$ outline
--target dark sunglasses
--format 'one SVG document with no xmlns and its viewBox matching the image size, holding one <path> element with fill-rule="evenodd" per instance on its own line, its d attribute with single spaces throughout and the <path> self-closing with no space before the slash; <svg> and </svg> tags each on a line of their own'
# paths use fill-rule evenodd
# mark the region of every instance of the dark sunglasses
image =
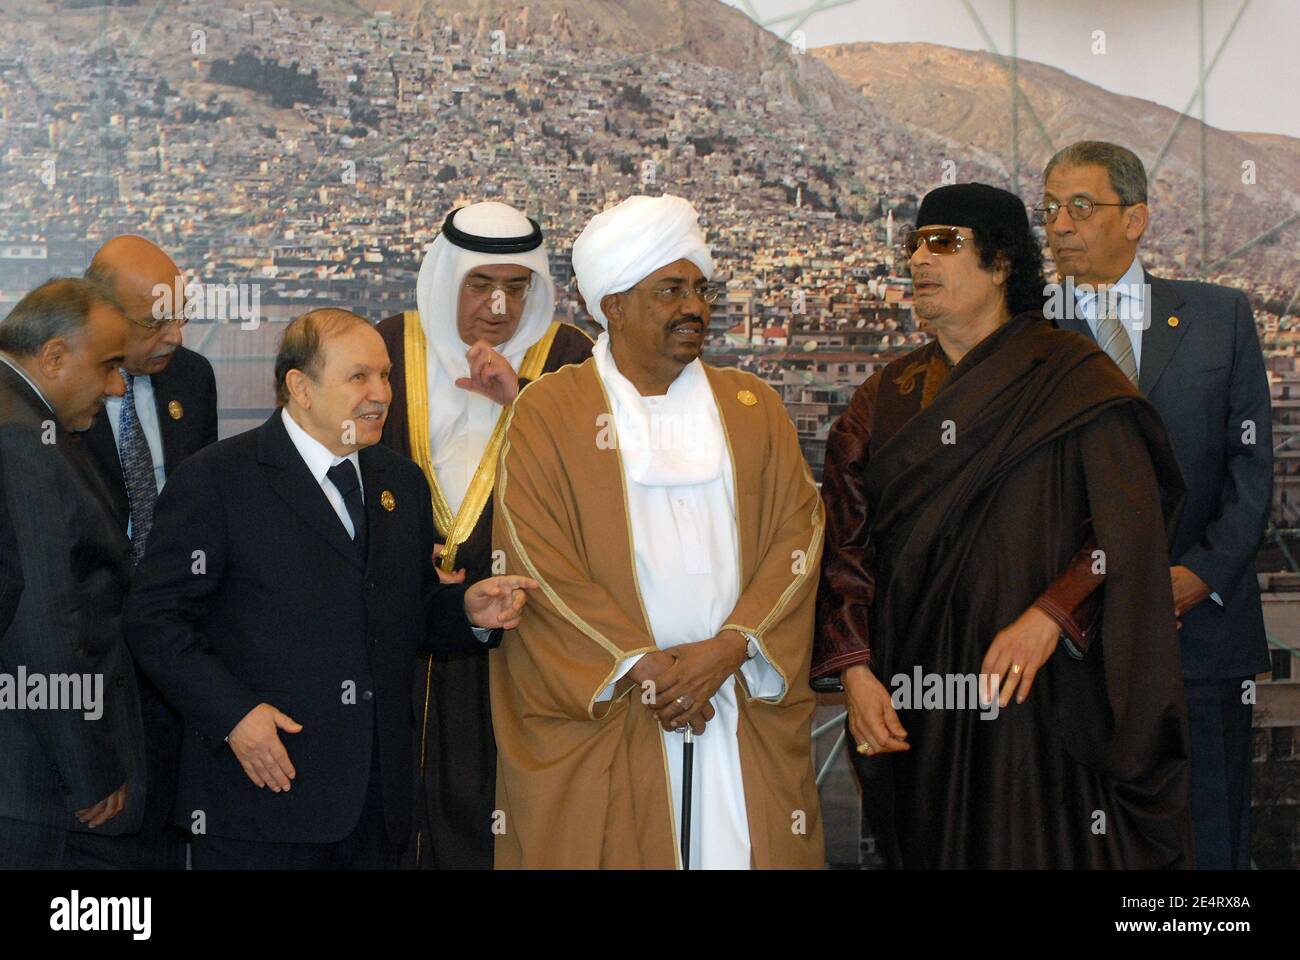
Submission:
<svg viewBox="0 0 1300 960">
<path fill-rule="evenodd" d="M 903 248 L 909 258 L 916 253 L 923 242 L 930 252 L 937 255 L 952 255 L 961 249 L 965 241 L 957 227 L 936 227 L 913 231 L 903 243 Z"/>
</svg>

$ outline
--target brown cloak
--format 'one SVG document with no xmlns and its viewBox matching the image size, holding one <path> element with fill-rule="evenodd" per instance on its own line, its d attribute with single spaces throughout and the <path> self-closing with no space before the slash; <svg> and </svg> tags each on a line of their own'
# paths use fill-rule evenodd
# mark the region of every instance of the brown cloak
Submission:
<svg viewBox="0 0 1300 960">
<path fill-rule="evenodd" d="M 934 343 L 884 369 L 865 479 L 877 585 L 869 616 L 873 667 L 886 687 L 897 674 L 975 675 L 993 637 L 1033 602 L 1079 547 L 1079 533 L 1089 516 L 1106 565 L 1100 626 L 1084 660 L 1072 659 L 1060 647 L 1041 669 L 1028 700 L 985 720 L 977 709 L 908 709 L 899 712 L 912 749 L 880 760 L 892 766 L 897 837 L 905 867 L 1177 867 L 1190 865 L 1187 724 L 1169 577 L 1168 538 L 1184 489 L 1159 416 L 1095 344 L 1027 313 L 1011 321 L 968 352 L 923 411 L 901 393 L 899 373 Z"/>
<path fill-rule="evenodd" d="M 655 650 L 636 579 L 621 458 L 615 448 L 597 440 L 610 408 L 592 360 L 531 383 L 514 405 L 497 476 L 494 542 L 507 553 L 508 572 L 533 576 L 543 587 L 532 592 L 522 622 L 491 655 L 492 714 L 498 748 L 497 802 L 502 819 L 496 842 L 496 867 L 674 868 L 680 861 L 661 729 L 628 678 L 620 682 L 612 702 L 595 702 L 625 657 Z M 738 671 L 739 747 L 753 861 L 755 867 L 821 867 L 825 847 L 809 742 L 815 699 L 808 685 L 812 624 L 823 529 L 822 508 L 788 416 L 776 393 L 749 374 L 706 366 L 727 437 L 735 477 L 742 590 L 728 623 L 755 633 L 787 685 L 780 701 L 752 700 Z"/>
</svg>

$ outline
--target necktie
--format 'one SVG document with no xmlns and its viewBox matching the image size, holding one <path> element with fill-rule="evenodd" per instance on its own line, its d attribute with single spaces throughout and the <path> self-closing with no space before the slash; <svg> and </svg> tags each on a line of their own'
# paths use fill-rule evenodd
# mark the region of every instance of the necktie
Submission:
<svg viewBox="0 0 1300 960">
<path fill-rule="evenodd" d="M 131 520 L 131 544 L 133 563 L 138 563 L 143 555 L 147 537 L 151 528 L 158 494 L 154 465 L 147 441 L 137 414 L 133 386 L 134 377 L 124 371 L 125 391 L 121 408 L 118 442 L 119 454 L 128 501 Z"/>
<path fill-rule="evenodd" d="M 366 519 L 359 478 L 357 471 L 351 460 L 346 459 L 327 470 L 327 476 L 342 496 L 355 532 L 353 539 L 361 555 L 365 557 Z"/>
<path fill-rule="evenodd" d="M 1133 353 L 1132 341 L 1128 332 L 1123 326 L 1118 317 L 1119 310 L 1109 310 L 1107 300 L 1099 295 L 1094 298 L 1093 303 L 1097 318 L 1097 341 L 1130 381 L 1136 383 L 1138 379 L 1138 372 Z"/>
</svg>

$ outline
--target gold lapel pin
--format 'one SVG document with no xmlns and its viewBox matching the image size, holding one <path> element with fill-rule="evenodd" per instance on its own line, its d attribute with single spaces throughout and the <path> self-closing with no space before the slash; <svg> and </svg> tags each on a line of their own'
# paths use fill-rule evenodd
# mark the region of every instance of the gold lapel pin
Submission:
<svg viewBox="0 0 1300 960">
<path fill-rule="evenodd" d="M 167 407 L 168 412 L 172 419 L 178 421 L 182 419 L 184 415 L 184 408 L 180 401 L 176 400 L 170 400 Z"/>
<path fill-rule="evenodd" d="M 1170 316 L 1167 320 L 1168 326 L 1172 328 L 1178 326 L 1180 322 L 1179 318 L 1176 316 Z"/>
<path fill-rule="evenodd" d="M 745 389 L 737 393 L 737 399 L 743 404 L 747 406 L 754 406 L 758 404 L 758 398 L 752 391 Z"/>
<path fill-rule="evenodd" d="M 396 502 L 394 495 L 389 490 L 383 490 L 380 495 L 380 503 L 384 510 L 391 512 L 395 510 Z"/>
</svg>

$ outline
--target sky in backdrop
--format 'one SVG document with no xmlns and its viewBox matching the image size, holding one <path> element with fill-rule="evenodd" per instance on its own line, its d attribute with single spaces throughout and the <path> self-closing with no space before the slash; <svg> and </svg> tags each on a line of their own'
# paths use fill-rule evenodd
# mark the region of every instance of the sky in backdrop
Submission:
<svg viewBox="0 0 1300 960">
<path fill-rule="evenodd" d="M 1148 99 L 1178 111 L 1187 109 L 1197 84 L 1200 49 L 1200 0 L 1020 0 L 1015 4 L 1019 57 L 1052 65 L 1076 77 L 1116 93 Z M 1204 0 L 1204 58 L 1208 66 L 1235 20 L 1237 24 L 1214 67 L 1206 86 L 1206 121 L 1213 126 L 1229 130 L 1274 133 L 1300 137 L 1300 54 L 1300 0 Z M 726 0 L 782 37 L 795 28 L 803 30 L 807 47 L 854 41 L 902 42 L 920 41 L 973 50 L 993 49 L 1005 54 L 1012 52 L 1011 5 L 1009 0 Z M 1106 53 L 1093 53 L 1093 31 L 1105 30 Z M 1198 104 L 1189 109 L 1198 117 Z"/>
</svg>

